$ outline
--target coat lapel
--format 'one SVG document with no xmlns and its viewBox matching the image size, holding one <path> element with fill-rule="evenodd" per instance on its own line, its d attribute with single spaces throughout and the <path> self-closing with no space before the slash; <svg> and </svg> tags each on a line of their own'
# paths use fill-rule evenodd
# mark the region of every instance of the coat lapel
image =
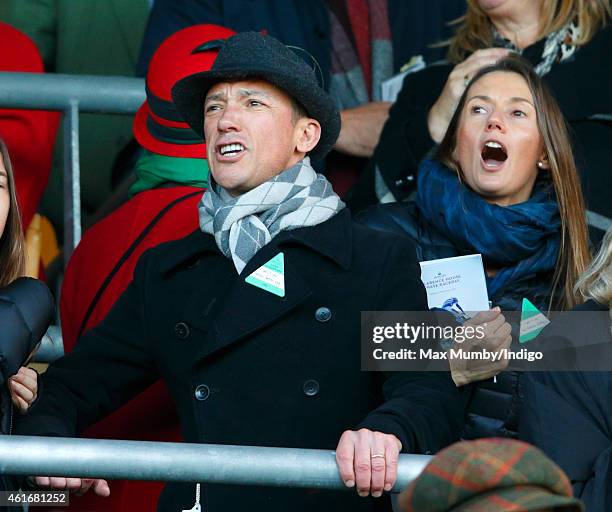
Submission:
<svg viewBox="0 0 612 512">
<path fill-rule="evenodd" d="M 304 302 L 312 293 L 311 288 L 299 274 L 290 261 L 285 260 L 285 297 L 280 297 L 245 282 L 245 278 L 283 250 L 275 246 L 265 248 L 249 262 L 241 275 L 237 277 L 225 296 L 221 297 L 211 305 L 200 304 L 199 308 L 209 308 L 208 314 L 193 315 L 194 311 L 187 313 L 187 322 L 198 320 L 193 316 L 208 317 L 209 321 L 205 321 L 208 334 L 205 342 L 196 347 L 195 357 L 199 360 L 235 343 L 248 336 L 272 324 Z"/>
<path fill-rule="evenodd" d="M 274 241 L 261 249 L 249 262 L 240 276 L 236 276 L 233 263 L 219 252 L 212 236 L 197 237 L 199 248 L 190 243 L 190 250 L 183 252 L 179 261 L 185 263 L 186 257 L 193 258 L 199 254 L 203 256 L 201 265 L 205 268 L 205 286 L 213 293 L 208 293 L 197 286 L 191 297 L 187 301 L 183 314 L 184 321 L 201 329 L 205 334 L 201 341 L 195 342 L 190 349 L 194 362 L 203 359 L 271 325 L 301 305 L 314 291 L 300 274 L 295 260 L 302 251 L 312 251 L 320 255 L 322 259 L 332 262 L 345 270 L 350 267 L 351 253 L 351 223 L 349 211 L 342 211 L 330 220 L 320 225 L 281 233 Z M 285 287 L 285 297 L 280 297 L 244 281 L 249 275 L 281 252 L 285 253 L 284 269 Z M 178 261 L 169 261 L 169 268 L 175 267 Z M 208 261 L 206 253 L 216 253 L 208 255 L 216 262 Z"/>
</svg>

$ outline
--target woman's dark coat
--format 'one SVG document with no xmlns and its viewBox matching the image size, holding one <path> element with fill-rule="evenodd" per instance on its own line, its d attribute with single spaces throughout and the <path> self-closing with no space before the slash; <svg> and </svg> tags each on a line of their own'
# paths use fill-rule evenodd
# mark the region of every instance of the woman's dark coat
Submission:
<svg viewBox="0 0 612 512">
<path fill-rule="evenodd" d="M 520 378 L 517 372 L 506 371 L 499 374 L 495 380 L 491 379 L 479 382 L 475 385 L 464 386 L 472 393 L 465 414 L 467 414 L 462 436 L 465 439 L 475 439 L 483 437 L 516 437 L 518 426 L 518 415 L 520 408 L 522 395 Z M 425 261 L 461 255 L 456 247 L 431 224 L 423 216 L 414 202 L 378 205 L 363 212 L 356 218 L 359 222 L 369 227 L 406 237 L 414 243 L 418 261 Z M 495 296 L 489 297 L 493 304 L 501 307 L 502 311 L 520 311 L 523 297 L 528 297 L 539 307 L 543 307 L 547 304 L 551 276 L 547 274 L 532 276 L 520 282 L 513 282 L 499 290 Z"/>
<path fill-rule="evenodd" d="M 433 225 L 425 219 L 415 202 L 394 203 L 376 206 L 358 215 L 357 221 L 371 228 L 388 232 L 401 236 L 406 236 L 414 243 L 417 261 L 425 261 L 462 255 L 455 245 L 447 238 Z M 489 297 L 490 301 L 504 311 L 520 311 L 522 304 L 522 299 L 527 296 L 537 307 L 547 308 L 550 297 L 550 291 L 551 273 L 531 274 L 519 282 L 514 281 Z"/>
<path fill-rule="evenodd" d="M 164 244 L 145 253 L 136 268 L 134 280 L 101 325 L 80 339 L 72 353 L 53 364 L 43 377 L 41 397 L 17 427 L 20 434 L 71 436 L 132 397 L 159 377 L 165 380 L 176 404 L 186 442 L 334 449 L 343 430 L 363 427 L 397 435 L 407 452 L 435 452 L 458 438 L 466 392 L 456 389 L 448 374 L 395 373 L 385 381 L 383 399 L 381 374 L 360 371 L 360 312 L 368 310 L 425 310 L 426 299 L 412 245 L 407 241 L 354 224 L 347 209 L 321 225 L 283 232 L 260 250 L 238 277 L 231 261 L 220 253 L 213 238 L 198 231 L 181 240 Z M 386 500 L 359 500 L 354 492 L 327 492 L 211 485 L 204 488 L 202 506 L 208 512 L 231 510 L 301 511 L 324 510 L 379 510 L 390 506 Z M 286 296 L 282 298 L 245 283 L 244 278 L 279 253 L 284 252 Z M 193 506 L 194 485 L 170 485 L 160 500 L 159 510 L 179 510 Z"/>
</svg>

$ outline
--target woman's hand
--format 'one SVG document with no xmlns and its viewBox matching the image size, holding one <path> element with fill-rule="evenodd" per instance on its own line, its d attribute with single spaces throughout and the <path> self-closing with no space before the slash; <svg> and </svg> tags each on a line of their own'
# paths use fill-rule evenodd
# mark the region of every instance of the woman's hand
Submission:
<svg viewBox="0 0 612 512">
<path fill-rule="evenodd" d="M 444 136 L 461 97 L 469 82 L 480 68 L 492 65 L 509 54 L 510 50 L 502 48 L 489 48 L 487 49 L 477 50 L 464 61 L 456 65 L 450 73 L 443 90 L 440 96 L 431 108 L 428 115 L 428 126 L 430 135 L 436 143 L 440 143 Z"/>
<path fill-rule="evenodd" d="M 24 367 L 21 367 L 17 374 L 9 378 L 8 386 L 14 406 L 24 415 L 35 400 L 37 396 L 38 384 L 38 374 L 32 369 Z"/>
<path fill-rule="evenodd" d="M 473 327 L 483 335 L 465 341 L 460 344 L 455 344 L 452 348 L 461 348 L 465 351 L 473 350 L 479 352 L 483 350 L 493 354 L 498 354 L 499 359 L 487 361 L 477 359 L 473 361 L 464 359 L 449 358 L 452 379 L 458 387 L 473 382 L 490 378 L 496 375 L 507 368 L 509 362 L 503 349 L 509 349 L 512 341 L 510 324 L 506 320 L 498 306 L 488 311 L 480 312 L 463 325 Z"/>
</svg>

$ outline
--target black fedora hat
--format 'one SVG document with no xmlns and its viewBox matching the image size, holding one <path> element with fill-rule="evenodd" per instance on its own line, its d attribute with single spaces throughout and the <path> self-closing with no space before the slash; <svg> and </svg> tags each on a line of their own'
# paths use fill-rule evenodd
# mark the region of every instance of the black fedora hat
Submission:
<svg viewBox="0 0 612 512">
<path fill-rule="evenodd" d="M 193 74 L 178 81 L 172 89 L 172 97 L 178 111 L 195 132 L 204 137 L 203 120 L 203 103 L 209 89 L 215 84 L 225 80 L 257 78 L 264 80 L 282 89 L 303 106 L 309 116 L 317 120 L 321 126 L 321 137 L 317 145 L 309 154 L 315 158 L 321 158 L 331 150 L 339 135 L 341 123 L 338 108 L 330 95 L 319 86 L 314 70 L 293 51 L 273 37 L 256 32 L 243 32 L 218 43 L 222 46 L 212 68 L 208 71 Z"/>
</svg>

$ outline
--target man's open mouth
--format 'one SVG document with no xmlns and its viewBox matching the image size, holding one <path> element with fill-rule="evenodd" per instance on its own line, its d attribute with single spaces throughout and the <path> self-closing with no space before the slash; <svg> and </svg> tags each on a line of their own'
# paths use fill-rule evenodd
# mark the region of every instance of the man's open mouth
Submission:
<svg viewBox="0 0 612 512">
<path fill-rule="evenodd" d="M 502 144 L 496 141 L 488 140 L 490 141 L 486 141 L 481 152 L 481 156 L 483 161 L 487 167 L 494 168 L 501 166 L 505 162 L 508 157 L 506 149 Z"/>
<path fill-rule="evenodd" d="M 238 155 L 242 151 L 245 149 L 243 145 L 239 143 L 232 143 L 219 146 L 218 152 L 222 156 L 229 156 L 229 157 Z"/>
</svg>

